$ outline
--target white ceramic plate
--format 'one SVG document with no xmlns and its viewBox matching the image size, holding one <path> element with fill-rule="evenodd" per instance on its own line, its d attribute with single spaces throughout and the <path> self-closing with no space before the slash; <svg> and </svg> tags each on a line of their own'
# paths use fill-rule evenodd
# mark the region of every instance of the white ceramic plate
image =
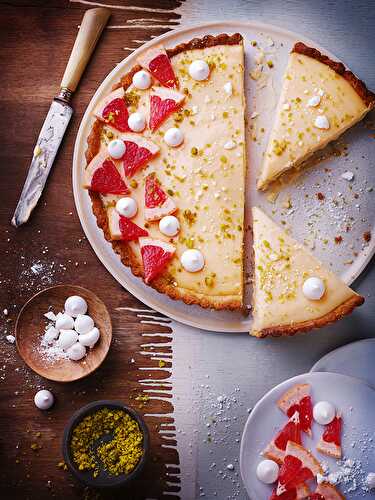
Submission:
<svg viewBox="0 0 375 500">
<path fill-rule="evenodd" d="M 257 464 L 262 460 L 260 453 L 276 434 L 277 430 L 283 427 L 287 420 L 285 416 L 276 406 L 276 402 L 286 390 L 298 383 L 311 383 L 313 403 L 323 400 L 332 402 L 342 413 L 343 419 L 342 446 L 344 459 L 358 460 L 361 464 L 362 473 L 355 477 L 359 487 L 354 491 L 349 492 L 352 482 L 340 486 L 340 490 L 345 494 L 347 499 L 354 500 L 373 497 L 370 493 L 365 493 L 361 488 L 361 484 L 369 472 L 375 471 L 375 449 L 373 417 L 375 410 L 375 391 L 362 382 L 354 378 L 343 375 L 331 373 L 310 373 L 297 376 L 282 383 L 266 394 L 255 406 L 246 423 L 242 437 L 240 455 L 240 466 L 242 478 L 249 496 L 253 500 L 267 500 L 270 496 L 272 488 L 258 481 L 256 475 Z M 316 445 L 323 429 L 319 424 L 313 423 L 313 439 L 303 435 L 303 443 L 306 448 L 311 450 L 317 459 L 328 464 L 330 471 L 334 472 L 338 468 L 335 460 L 320 454 L 316 451 Z"/>
<path fill-rule="evenodd" d="M 374 367 L 375 353 L 375 339 L 366 339 L 347 344 L 332 351 L 323 357 L 312 367 L 311 372 L 329 372 L 338 373 L 358 378 L 375 389 L 375 371 Z"/>
<path fill-rule="evenodd" d="M 95 252 L 104 265 L 121 285 L 150 307 L 180 322 L 203 329 L 220 332 L 248 332 L 251 324 L 251 317 L 245 317 L 239 312 L 216 312 L 174 301 L 145 285 L 121 264 L 120 260 L 97 226 L 91 208 L 91 203 L 87 192 L 81 188 L 86 142 L 93 120 L 91 113 L 97 103 L 123 75 L 135 65 L 137 56 L 150 47 L 162 41 L 166 47 L 173 47 L 182 42 L 209 34 L 230 33 L 239 32 L 244 36 L 246 57 L 246 87 L 249 123 L 256 122 L 258 143 L 248 139 L 249 185 L 247 196 L 247 215 L 251 205 L 255 204 L 261 207 L 276 220 L 285 222 L 297 239 L 307 242 L 314 247 L 314 253 L 342 277 L 349 284 L 361 273 L 375 251 L 375 237 L 367 247 L 363 245 L 362 233 L 370 229 L 368 220 L 375 221 L 375 202 L 371 192 L 367 191 L 375 184 L 375 171 L 367 161 L 373 141 L 360 125 L 345 135 L 345 140 L 349 145 L 349 155 L 346 159 L 334 157 L 315 168 L 306 170 L 296 183 L 285 188 L 273 205 L 267 199 L 267 194 L 258 193 L 255 189 L 255 179 L 270 128 L 274 108 L 277 102 L 281 79 L 285 68 L 289 51 L 297 39 L 319 48 L 319 44 L 312 42 L 297 34 L 269 25 L 254 23 L 229 22 L 224 23 L 212 23 L 169 32 L 145 44 L 119 63 L 104 80 L 93 97 L 81 122 L 75 145 L 73 164 L 73 191 L 78 214 L 85 233 Z M 271 69 L 265 64 L 266 81 L 255 82 L 248 75 L 255 65 L 254 58 L 258 49 L 249 44 L 252 39 L 257 41 L 275 66 Z M 360 194 L 358 200 L 352 200 L 353 191 L 349 191 L 349 183 L 340 177 L 347 169 L 355 172 L 355 180 L 350 186 Z M 347 224 L 354 221 L 353 228 L 341 245 L 335 245 L 333 239 L 338 234 L 342 234 Z M 315 196 L 317 190 L 326 195 L 326 202 L 322 205 Z M 282 208 L 288 195 L 293 205 L 291 209 Z M 339 198 L 339 209 L 333 200 L 339 191 L 343 194 Z M 249 120 L 254 110 L 260 114 L 256 119 Z M 316 243 L 312 243 L 311 232 L 317 235 Z M 325 171 L 324 167 L 330 167 L 331 173 Z M 347 205 L 342 199 L 348 196 Z M 308 223 L 315 220 L 313 228 Z M 309 198 L 305 197 L 306 192 L 310 194 Z M 323 49 L 326 54 L 333 56 Z"/>
</svg>

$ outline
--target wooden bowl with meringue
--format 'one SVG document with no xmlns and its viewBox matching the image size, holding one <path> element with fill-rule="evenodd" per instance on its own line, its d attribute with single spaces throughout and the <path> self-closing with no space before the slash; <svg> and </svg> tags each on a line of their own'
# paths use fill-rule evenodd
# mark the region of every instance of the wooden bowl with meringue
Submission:
<svg viewBox="0 0 375 500">
<path fill-rule="evenodd" d="M 18 316 L 15 327 L 15 333 L 17 349 L 24 362 L 35 372 L 47 379 L 59 382 L 71 382 L 87 376 L 99 367 L 107 355 L 112 340 L 112 327 L 111 320 L 107 307 L 93 292 L 82 287 L 74 285 L 57 285 L 43 290 L 32 297 L 23 307 Z"/>
</svg>

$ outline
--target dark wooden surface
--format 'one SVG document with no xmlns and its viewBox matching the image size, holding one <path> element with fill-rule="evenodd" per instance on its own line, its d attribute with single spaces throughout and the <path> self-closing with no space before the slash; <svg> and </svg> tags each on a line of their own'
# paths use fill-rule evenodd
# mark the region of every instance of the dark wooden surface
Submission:
<svg viewBox="0 0 375 500">
<path fill-rule="evenodd" d="M 131 27 L 123 29 L 110 28 L 105 30 L 73 101 L 75 113 L 41 200 L 29 223 L 16 230 L 9 225 L 26 173 L 36 139 L 52 98 L 56 93 L 82 16 L 88 5 L 64 0 L 10 0 L 0 2 L 0 72 L 1 76 L 0 111 L 0 219 L 1 223 L 0 316 L 0 499 L 85 498 L 162 498 L 165 491 L 178 494 L 178 459 L 170 398 L 173 387 L 166 385 L 163 396 L 144 402 L 137 399 L 144 389 L 158 387 L 141 385 L 140 380 L 147 378 L 163 381 L 169 377 L 169 370 L 158 369 L 158 361 L 152 358 L 152 346 L 140 347 L 150 341 L 143 334 L 156 331 L 154 325 L 141 325 L 133 313 L 116 309 L 123 306 L 142 307 L 140 303 L 118 285 L 100 263 L 85 239 L 74 206 L 71 185 L 71 169 L 74 141 L 82 115 L 92 95 L 107 73 L 124 57 L 142 40 L 147 40 L 178 24 L 178 16 L 172 12 L 181 2 L 173 0 L 116 0 L 116 4 L 130 9 L 113 9 L 110 26 L 126 25 Z M 112 316 L 113 326 L 113 341 L 108 357 L 98 371 L 87 378 L 70 384 L 50 383 L 31 372 L 23 363 L 17 354 L 15 346 L 7 342 L 6 335 L 12 334 L 16 316 L 24 302 L 39 290 L 56 283 L 78 284 L 93 290 L 106 304 Z M 69 473 L 56 466 L 61 460 L 61 438 L 65 423 L 76 409 L 91 401 L 105 398 L 121 400 L 147 414 L 156 414 L 145 418 L 150 427 L 152 447 L 151 458 L 141 479 L 126 492 L 111 493 L 106 495 L 84 490 Z M 51 389 L 56 397 L 56 404 L 50 412 L 40 412 L 33 404 L 34 392 L 43 387 Z M 167 369 L 171 368 L 172 360 L 171 346 L 157 347 L 165 353 Z M 153 343 L 170 343 L 170 334 L 152 338 Z M 39 444 L 37 452 L 30 449 L 33 443 Z M 157 331 L 171 332 L 168 328 L 157 327 Z M 159 431 L 162 426 L 166 433 L 162 436 Z M 140 371 L 140 367 L 154 370 Z"/>
</svg>

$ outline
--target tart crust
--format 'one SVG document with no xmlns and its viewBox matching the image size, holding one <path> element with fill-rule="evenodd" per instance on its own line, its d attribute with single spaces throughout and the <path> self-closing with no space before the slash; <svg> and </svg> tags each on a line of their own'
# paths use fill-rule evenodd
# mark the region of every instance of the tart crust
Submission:
<svg viewBox="0 0 375 500">
<path fill-rule="evenodd" d="M 240 310 L 243 306 L 243 300 L 237 296 L 209 296 L 197 293 L 192 293 L 185 289 L 171 285 L 171 280 L 166 276 L 162 276 L 150 282 L 149 286 L 155 289 L 159 292 L 167 295 L 174 300 L 180 300 L 189 305 L 198 305 L 204 308 L 212 308 L 218 310 Z M 120 257 L 123 264 L 131 269 L 134 276 L 143 278 L 143 267 L 139 260 L 132 250 L 129 244 L 124 241 L 115 241 L 111 240 L 108 226 L 108 222 L 105 208 L 99 194 L 89 190 L 93 212 L 96 218 L 98 227 L 102 229 L 106 240 L 112 244 L 113 249 Z M 201 38 L 195 38 L 186 43 L 179 44 L 174 49 L 167 49 L 168 56 L 172 57 L 187 50 L 202 49 L 219 45 L 238 45 L 243 43 L 243 37 L 239 32 L 231 35 L 225 34 L 220 34 L 216 36 L 208 35 Z M 90 133 L 87 139 L 86 161 L 87 165 L 99 151 L 100 147 L 100 136 L 104 125 L 99 120 L 95 120 Z M 120 82 L 114 85 L 112 91 L 122 86 L 125 90 L 131 85 L 134 74 L 141 69 L 141 65 L 136 65 L 126 74 L 121 78 Z"/>
<path fill-rule="evenodd" d="M 292 52 L 298 53 L 315 59 L 328 66 L 337 73 L 348 81 L 353 88 L 361 98 L 369 109 L 372 109 L 375 105 L 375 94 L 368 89 L 363 81 L 360 80 L 354 73 L 347 69 L 343 63 L 331 60 L 328 56 L 324 55 L 317 49 L 307 46 L 302 42 L 298 42 L 293 46 Z"/>
<path fill-rule="evenodd" d="M 324 326 L 337 321 L 349 314 L 358 306 L 362 305 L 364 302 L 364 298 L 358 294 L 349 298 L 348 300 L 341 304 L 332 311 L 317 319 L 291 325 L 283 325 L 270 327 L 254 333 L 252 334 L 260 338 L 270 336 L 274 337 L 287 336 L 292 336 L 298 333 L 304 333 L 313 329 L 320 328 Z"/>
</svg>

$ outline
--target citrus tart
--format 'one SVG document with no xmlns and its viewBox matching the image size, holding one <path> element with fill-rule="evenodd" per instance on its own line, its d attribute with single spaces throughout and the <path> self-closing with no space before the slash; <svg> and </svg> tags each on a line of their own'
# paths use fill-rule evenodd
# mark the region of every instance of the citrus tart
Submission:
<svg viewBox="0 0 375 500">
<path fill-rule="evenodd" d="M 292 335 L 300 331 L 306 331 L 326 325 L 339 319 L 364 302 L 363 298 L 352 290 L 333 273 L 329 270 L 303 246 L 287 234 L 262 211 L 254 206 L 252 210 L 253 219 L 254 281 L 253 286 L 253 321 L 251 334 L 258 337 Z"/>
<path fill-rule="evenodd" d="M 138 59 L 138 64 L 94 107 L 94 120 L 88 142 L 84 187 L 88 189 L 97 223 L 125 265 L 130 267 L 132 272 L 158 291 L 185 302 L 215 309 L 240 309 L 243 305 L 243 259 L 245 163 L 245 142 L 244 55 L 242 35 L 222 35 L 196 39 L 168 50 L 160 45 L 146 51 Z"/>
<path fill-rule="evenodd" d="M 273 181 L 286 171 L 300 165 L 314 153 L 324 147 L 362 119 L 375 106 L 375 95 L 366 88 L 365 84 L 361 81 L 341 63 L 333 61 L 315 49 L 298 42 L 291 51 L 284 76 L 279 100 L 274 120 L 257 185 L 258 189 L 264 190 Z"/>
</svg>

